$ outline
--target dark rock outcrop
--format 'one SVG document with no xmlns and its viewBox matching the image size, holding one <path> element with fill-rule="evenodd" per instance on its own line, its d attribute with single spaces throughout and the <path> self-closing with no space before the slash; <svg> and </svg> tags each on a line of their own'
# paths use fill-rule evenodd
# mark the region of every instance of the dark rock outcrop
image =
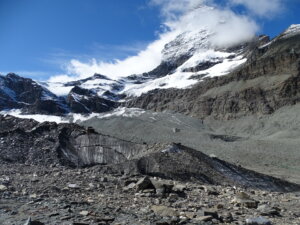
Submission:
<svg viewBox="0 0 300 225">
<path fill-rule="evenodd" d="M 5 76 L 0 76 L 0 110 L 4 110 L 13 108 L 18 109 L 22 109 L 24 113 L 30 113 L 53 114 L 60 114 L 67 113 L 68 111 L 63 98 L 59 98 L 48 90 L 44 88 L 36 82 L 30 79 L 21 77 L 12 73 L 10 73 Z"/>
<path fill-rule="evenodd" d="M 99 74 L 95 73 L 97 74 L 94 74 L 93 76 L 83 79 L 75 81 L 71 81 L 64 84 L 64 86 L 78 86 L 88 81 L 95 80 L 95 79 L 110 80 L 112 80 L 103 75 Z"/>
<path fill-rule="evenodd" d="M 147 73 L 144 73 L 143 76 L 149 78 L 147 77 L 154 78 L 158 78 L 163 77 L 173 72 L 180 66 L 185 62 L 192 56 L 190 55 L 183 55 L 179 57 L 172 61 L 164 61 L 157 67 L 153 70 Z"/>
<path fill-rule="evenodd" d="M 21 109 L 22 113 L 27 114 L 39 114 L 62 115 L 70 112 L 79 113 L 105 112 L 117 107 L 119 105 L 114 101 L 108 100 L 97 95 L 96 90 L 90 90 L 75 86 L 70 92 L 66 98 L 57 96 L 36 82 L 30 79 L 21 77 L 15 74 L 11 73 L 5 76 L 0 76 L 0 110 Z M 102 79 L 109 80 L 105 76 L 96 74 L 91 78 L 68 83 L 65 86 L 71 86 L 75 84 L 79 85 L 83 82 L 88 81 L 91 79 Z M 115 96 L 107 91 L 107 92 L 103 95 L 113 99 L 119 99 L 121 96 Z"/>
<path fill-rule="evenodd" d="M 95 91 L 82 88 L 78 86 L 74 86 L 68 95 L 66 100 L 67 104 L 72 112 L 77 113 L 88 113 L 97 112 L 99 113 L 109 111 L 117 107 L 118 104 L 116 102 L 99 97 Z"/>
</svg>

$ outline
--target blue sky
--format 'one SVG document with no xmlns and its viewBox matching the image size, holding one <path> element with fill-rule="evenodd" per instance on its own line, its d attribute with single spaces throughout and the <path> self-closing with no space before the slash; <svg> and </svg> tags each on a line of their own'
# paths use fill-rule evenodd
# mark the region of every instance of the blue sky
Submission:
<svg viewBox="0 0 300 225">
<path fill-rule="evenodd" d="M 148 44 L 159 38 L 162 31 L 161 25 L 167 21 L 166 10 L 168 6 L 168 0 L 126 0 L 0 0 L 0 69 L 1 73 L 16 72 L 23 76 L 41 80 L 45 80 L 52 76 L 66 73 L 66 66 L 73 59 L 84 63 L 94 58 L 99 61 L 105 62 L 117 59 L 121 60 L 136 54 L 146 48 Z M 279 8 L 272 11 L 256 11 L 246 2 L 256 0 L 229 0 L 233 2 L 229 9 L 240 15 L 246 15 L 253 20 L 261 27 L 258 33 L 265 33 L 271 36 L 275 36 L 291 24 L 300 23 L 300 0 L 283 0 Z M 220 7 L 228 6 L 228 1 L 221 0 L 213 2 Z M 270 1 L 281 2 L 281 0 L 267 0 Z M 191 3 L 194 0 L 184 0 Z M 169 0 L 173 2 L 183 0 Z"/>
</svg>

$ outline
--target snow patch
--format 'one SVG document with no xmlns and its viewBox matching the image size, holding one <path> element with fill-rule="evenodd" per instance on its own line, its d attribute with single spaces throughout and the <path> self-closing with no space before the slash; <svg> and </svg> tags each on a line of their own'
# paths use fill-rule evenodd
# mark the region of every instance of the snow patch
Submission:
<svg viewBox="0 0 300 225">
<path fill-rule="evenodd" d="M 47 82 L 46 84 L 42 83 L 40 83 L 40 85 L 46 88 L 53 93 L 58 96 L 67 96 L 71 90 L 74 86 L 65 86 L 64 83 L 58 82 L 60 83 L 52 82 Z"/>
<path fill-rule="evenodd" d="M 121 93 L 131 96 L 135 96 L 137 97 L 152 90 L 159 89 L 179 88 L 177 89 L 189 88 L 200 81 L 192 78 L 193 76 L 204 75 L 202 79 L 209 77 L 214 77 L 226 75 L 234 69 L 247 61 L 248 60 L 241 55 L 231 59 L 227 58 L 234 54 L 223 52 L 219 52 L 210 50 L 206 52 L 200 52 L 192 57 L 181 66 L 172 74 L 157 79 L 151 80 L 141 84 L 127 84 L 124 89 Z M 206 61 L 206 56 L 213 61 L 219 60 L 223 60 L 223 62 L 217 64 L 206 70 L 203 70 L 196 73 L 192 72 L 182 72 L 184 69 L 196 66 L 200 63 Z"/>
<path fill-rule="evenodd" d="M 280 35 L 280 38 L 288 38 L 297 34 L 300 33 L 300 24 L 294 24 L 292 25 L 285 31 Z"/>
<path fill-rule="evenodd" d="M 221 60 L 230 56 L 234 56 L 234 54 L 225 52 L 215 51 L 211 49 L 209 50 L 201 50 L 199 51 L 195 54 L 180 67 L 182 69 L 184 69 L 194 67 L 201 63 L 206 62 L 216 62 Z"/>
<path fill-rule="evenodd" d="M 18 118 L 29 119 L 33 119 L 40 123 L 48 121 L 48 122 L 65 123 L 63 122 L 67 123 L 69 121 L 64 121 L 63 117 L 48 115 L 36 114 L 26 115 L 22 114 L 21 110 L 17 109 L 12 109 L 14 110 L 4 111 L 0 111 L 0 115 L 1 114 L 5 116 L 6 115 L 10 115 Z"/>
<path fill-rule="evenodd" d="M 115 116 L 128 117 L 126 118 L 138 117 L 145 113 L 145 111 L 141 109 L 135 108 L 127 108 L 121 107 L 123 108 L 118 108 L 111 112 L 105 113 L 98 113 L 84 114 L 70 113 L 65 116 L 57 116 L 38 114 L 22 114 L 22 111 L 19 109 L 8 110 L 0 111 L 0 114 L 6 116 L 6 115 L 10 115 L 18 118 L 27 119 L 33 119 L 40 123 L 45 122 L 67 123 L 77 123 L 82 122 L 88 120 L 92 118 L 99 118 L 99 119 L 112 117 Z"/>
<path fill-rule="evenodd" d="M 5 95 L 9 96 L 12 100 L 15 100 L 16 96 L 15 92 L 9 88 L 7 87 L 6 86 L 4 80 L 4 79 L 0 74 L 0 91 L 2 91 Z"/>
<path fill-rule="evenodd" d="M 117 117 L 117 116 L 133 118 L 134 117 L 138 117 L 145 113 L 145 111 L 141 109 L 137 108 L 129 108 L 122 107 L 118 108 L 109 113 L 102 113 L 95 116 L 98 118 L 107 118 L 115 116 Z"/>
</svg>

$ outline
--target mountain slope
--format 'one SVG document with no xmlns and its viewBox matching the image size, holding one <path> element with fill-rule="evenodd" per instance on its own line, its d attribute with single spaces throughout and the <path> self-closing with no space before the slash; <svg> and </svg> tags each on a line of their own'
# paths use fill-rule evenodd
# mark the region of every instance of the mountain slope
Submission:
<svg viewBox="0 0 300 225">
<path fill-rule="evenodd" d="M 199 83 L 190 89 L 182 90 L 171 89 L 167 90 L 155 90 L 134 99 L 124 104 L 126 107 L 135 107 L 159 111 L 170 110 L 174 112 L 178 112 L 202 118 L 210 116 L 221 119 L 229 119 L 252 114 L 269 114 L 286 105 L 292 105 L 299 102 L 300 96 L 299 90 L 300 72 L 300 32 L 295 32 L 295 26 L 293 26 L 270 42 L 266 44 L 256 47 L 248 56 L 248 61 L 228 75 L 226 76 L 211 78 Z"/>
</svg>

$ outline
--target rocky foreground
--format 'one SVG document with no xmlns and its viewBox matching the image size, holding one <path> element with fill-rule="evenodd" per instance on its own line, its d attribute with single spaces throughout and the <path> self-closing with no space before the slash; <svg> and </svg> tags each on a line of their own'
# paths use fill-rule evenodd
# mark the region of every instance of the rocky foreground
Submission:
<svg viewBox="0 0 300 225">
<path fill-rule="evenodd" d="M 101 165 L 90 168 L 70 169 L 64 167 L 54 166 L 52 168 L 40 166 L 29 166 L 18 164 L 1 164 L 0 169 L 0 224 L 5 225 L 42 224 L 53 225 L 62 224 L 69 225 L 136 224 L 155 224 L 159 225 L 178 224 L 284 224 L 300 224 L 300 193 L 285 193 L 262 191 L 231 186 L 218 186 L 204 185 L 198 182 L 182 182 L 138 175 L 126 175 L 119 173 L 101 173 Z"/>
<path fill-rule="evenodd" d="M 300 213 L 298 209 L 300 204 L 300 186 L 274 177 L 255 172 L 222 160 L 213 155 L 208 155 L 178 143 L 165 144 L 161 143 L 151 144 L 140 144 L 101 134 L 92 129 L 73 124 L 39 123 L 33 120 L 21 119 L 10 116 L 0 116 L 0 225 L 52 225 L 63 224 L 67 225 L 134 224 L 155 224 L 159 225 L 190 224 L 300 224 Z"/>
</svg>

